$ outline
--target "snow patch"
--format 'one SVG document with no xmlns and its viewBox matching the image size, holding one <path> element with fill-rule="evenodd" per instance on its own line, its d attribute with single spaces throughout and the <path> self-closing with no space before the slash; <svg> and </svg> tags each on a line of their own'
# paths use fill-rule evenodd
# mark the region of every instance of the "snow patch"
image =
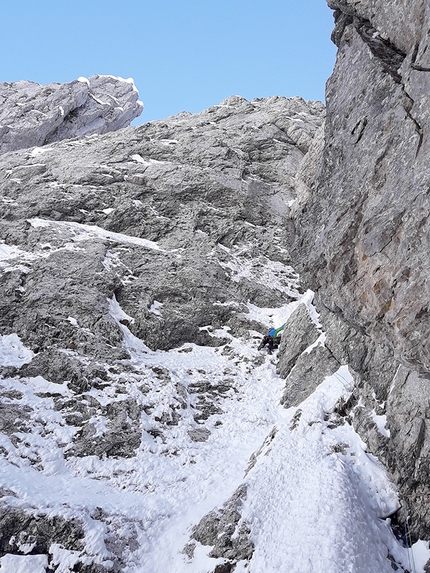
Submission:
<svg viewBox="0 0 430 573">
<path fill-rule="evenodd" d="M 13 366 L 18 368 L 30 362 L 34 358 L 34 353 L 23 344 L 17 334 L 13 333 L 14 334 L 0 336 L 0 366 Z"/>
<path fill-rule="evenodd" d="M 33 555 L 25 556 L 8 554 L 0 558 L 0 573 L 45 573 L 48 566 L 48 557 L 45 555 Z"/>
<path fill-rule="evenodd" d="M 61 545 L 57 544 L 52 544 L 50 547 L 49 552 L 52 556 L 51 566 L 58 566 L 55 570 L 56 573 L 69 573 L 74 570 L 74 566 L 78 563 L 82 555 L 80 551 L 76 551 L 68 550 L 64 549 Z"/>
<path fill-rule="evenodd" d="M 78 242 L 81 241 L 87 241 L 95 237 L 121 243 L 127 243 L 159 251 L 165 253 L 155 242 L 146 239 L 109 231 L 94 225 L 89 225 L 71 222 L 46 220 L 37 218 L 27 220 L 34 228 L 42 228 L 55 227 L 68 230 L 73 233 L 73 240 Z"/>
<path fill-rule="evenodd" d="M 140 155 L 139 154 L 135 154 L 130 157 L 132 160 L 144 165 L 148 166 L 153 165 L 158 165 L 167 163 L 169 162 L 157 160 L 150 158 L 144 158 Z"/>
<path fill-rule="evenodd" d="M 25 378 L 25 385 L 30 388 L 36 393 L 58 395 L 58 394 L 67 397 L 71 397 L 73 394 L 69 389 L 66 382 L 61 383 L 63 384 L 53 383 L 40 376 L 35 377 Z"/>
<path fill-rule="evenodd" d="M 30 152 L 31 157 L 36 157 L 41 155 L 45 153 L 46 151 L 46 149 L 38 147 L 36 147 Z M 60 109 L 62 109 L 61 107 Z"/>
<path fill-rule="evenodd" d="M 388 551 L 400 563 L 406 558 L 405 550 L 395 538 L 387 522 L 381 519 L 399 507 L 397 496 L 384 471 L 375 459 L 365 453 L 363 443 L 352 427 L 346 424 L 330 431 L 326 421 L 340 399 L 346 400 L 352 391 L 354 382 L 347 367 L 343 366 L 332 376 L 326 378 L 312 395 L 297 408 L 289 410 L 289 417 L 278 420 L 276 436 L 267 441 L 247 479 L 248 494 L 241 517 L 250 524 L 255 550 L 249 568 L 250 572 L 296 571 L 302 573 L 360 571 L 372 573 L 392 573 L 391 563 L 387 558 Z"/>
<path fill-rule="evenodd" d="M 130 323 L 134 323 L 134 318 L 127 314 L 123 311 L 114 295 L 110 301 L 108 298 L 110 315 L 118 322 L 125 320 Z"/>
<path fill-rule="evenodd" d="M 252 259 L 246 259 L 241 256 L 243 254 L 240 250 L 234 251 L 225 247 L 221 244 L 217 244 L 217 248 L 224 252 L 229 254 L 229 259 L 224 261 L 219 261 L 220 266 L 226 270 L 231 270 L 231 280 L 238 283 L 242 280 L 251 280 L 270 289 L 278 290 L 294 298 L 298 298 L 298 276 L 293 269 L 279 262 L 268 261 L 265 257 L 259 257 Z"/>
<path fill-rule="evenodd" d="M 390 430 L 386 428 L 387 420 L 387 419 L 386 415 L 377 415 L 375 411 L 374 410 L 371 412 L 371 416 L 373 421 L 376 425 L 379 432 L 379 433 L 388 438 L 390 438 Z"/>
<path fill-rule="evenodd" d="M 410 549 L 410 559 L 414 573 L 425 573 L 425 565 L 430 558 L 429 541 L 418 540 Z"/>
<path fill-rule="evenodd" d="M 313 349 L 319 346 L 320 346 L 324 347 L 326 339 L 326 335 L 325 333 L 321 333 L 315 342 L 312 344 L 307 348 L 305 350 L 302 354 L 310 354 Z"/>
<path fill-rule="evenodd" d="M 150 312 L 157 316 L 162 317 L 162 312 L 161 314 L 160 310 L 163 306 L 163 303 L 155 300 L 154 301 L 149 309 L 149 313 Z"/>
<path fill-rule="evenodd" d="M 265 325 L 268 329 L 273 328 L 278 328 L 287 322 L 292 313 L 295 311 L 300 304 L 305 304 L 309 312 L 310 317 L 317 326 L 320 327 L 317 314 L 312 302 L 314 294 L 312 291 L 308 290 L 303 295 L 299 295 L 296 292 L 297 300 L 282 307 L 276 308 L 261 308 L 256 306 L 249 302 L 247 304 L 249 313 L 245 316 L 250 320 L 253 320 Z M 324 344 L 325 338 L 321 336 L 315 344 Z"/>
<path fill-rule="evenodd" d="M 29 268 L 26 265 L 37 258 L 37 255 L 32 254 L 22 250 L 13 245 L 11 246 L 2 242 L 0 245 L 0 268 L 5 272 L 10 272 L 14 270 L 19 270 L 25 273 L 29 272 Z"/>
</svg>

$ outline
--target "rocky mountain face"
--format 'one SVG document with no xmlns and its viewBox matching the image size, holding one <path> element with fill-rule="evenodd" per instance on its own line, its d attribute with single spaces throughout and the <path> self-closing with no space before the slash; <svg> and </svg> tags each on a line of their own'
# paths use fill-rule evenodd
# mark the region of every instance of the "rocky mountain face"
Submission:
<svg viewBox="0 0 430 573">
<path fill-rule="evenodd" d="M 67 320 L 67 308 L 79 306 L 77 320 L 91 329 L 94 325 L 109 337 L 111 328 L 103 317 L 114 294 L 125 311 L 134 317 L 132 332 L 153 349 L 171 349 L 187 342 L 210 342 L 211 336 L 200 328 L 209 324 L 216 329 L 244 310 L 243 301 L 268 306 L 282 303 L 275 286 L 251 284 L 247 279 L 247 271 L 261 256 L 263 276 L 265 256 L 284 264 L 288 257 L 285 246 L 289 225 L 285 224 L 288 202 L 294 198 L 294 176 L 299 164 L 323 118 L 323 106 L 319 102 L 307 103 L 299 98 L 276 98 L 251 102 L 234 97 L 196 116 L 184 114 L 163 122 L 153 122 L 136 129 L 2 155 L 2 189 L 1 236 L 10 249 L 18 247 L 27 252 L 32 270 L 6 274 L 4 288 L 8 295 L 2 302 L 3 328 L 13 330 L 42 357 L 45 347 L 52 349 L 53 335 L 57 346 L 80 349 L 84 341 L 73 341 L 77 332 Z M 243 243 L 247 245 L 248 261 L 241 272 L 233 265 Z M 52 310 L 64 297 L 70 300 L 58 314 Z M 90 249 L 69 249 L 66 245 L 83 242 Z M 52 329 L 52 336 L 47 333 L 45 320 L 49 315 Z M 163 306 L 163 313 L 154 309 L 153 304 Z M 239 329 L 236 318 L 230 328 Z M 99 350 L 105 358 L 111 351 Z M 70 288 L 69 280 L 80 286 Z M 95 302 L 100 311 L 94 315 Z M 45 363 L 53 365 L 51 356 Z"/>
<path fill-rule="evenodd" d="M 55 83 L 46 85 L 40 85 L 34 82 L 26 81 L 12 83 L 0 82 L 0 153 L 42 145 L 74 137 L 95 134 L 102 134 L 128 126 L 132 120 L 140 115 L 144 106 L 138 99 L 138 92 L 131 79 L 125 80 L 111 76 L 95 75 L 88 79 L 83 77 L 66 84 Z"/>
<path fill-rule="evenodd" d="M 291 249 L 294 262 L 304 281 L 314 291 L 327 335 L 326 348 L 337 358 L 346 359 L 361 376 L 360 396 L 363 412 L 358 424 L 366 440 L 386 463 L 404 495 L 404 502 L 413 516 L 413 534 L 428 538 L 430 530 L 429 505 L 430 436 L 429 432 L 430 334 L 428 252 L 430 196 L 430 139 L 430 48 L 429 44 L 430 6 L 424 2 L 377 1 L 361 2 L 329 0 L 336 22 L 333 38 L 339 49 L 333 74 L 327 84 L 327 112 L 324 135 L 320 134 L 299 173 L 298 198 L 292 210 L 295 227 Z M 391 435 L 389 440 L 375 439 L 375 426 L 368 414 L 375 409 L 386 414 Z"/>
<path fill-rule="evenodd" d="M 164 506 L 169 502 L 174 516 L 182 502 L 182 527 L 196 525 L 196 515 L 186 517 L 190 504 L 188 481 L 202 480 L 208 499 L 199 511 L 206 511 L 223 500 L 226 479 L 237 489 L 251 453 L 257 450 L 274 423 L 264 403 L 255 403 L 265 356 L 257 351 L 258 342 L 282 309 L 302 296 L 285 247 L 289 236 L 288 203 L 294 199 L 295 174 L 325 116 L 322 103 L 278 97 L 249 101 L 233 96 L 198 115 L 185 114 L 134 128 L 5 153 L 1 157 L 1 337 L 2 448 L 4 476 L 3 483 L 2 562 L 13 570 L 19 559 L 30 559 L 35 573 L 49 568 L 87 572 L 124 571 L 134 562 L 148 563 L 149 540 L 166 520 Z M 104 482 L 114 492 L 111 506 L 96 485 Z M 238 440 L 231 463 L 223 458 L 232 441 Z M 197 454 L 211 438 L 220 440 L 203 456 Z M 36 483 L 35 490 L 20 482 L 18 475 Z M 66 491 L 52 476 L 70 481 Z M 159 558 L 148 570 L 164 570 Z M 236 415 L 229 421 L 226 403 Z M 251 543 L 246 537 L 244 544 L 249 557 Z M 234 555 L 220 551 L 218 560 Z M 136 517 L 130 516 L 130 507 L 136 507 Z M 188 543 L 184 537 L 179 553 Z"/>
<path fill-rule="evenodd" d="M 336 22 L 333 38 L 339 49 L 335 69 L 327 85 L 327 106 L 296 97 L 247 100 L 235 95 L 197 115 L 185 114 L 118 131 L 142 110 L 133 84 L 101 75 L 66 85 L 2 84 L 0 179 L 0 487 L 0 572 L 79 573 L 254 572 L 284 570 L 371 573 L 411 570 L 404 544 L 430 538 L 429 467 L 429 326 L 427 253 L 430 178 L 429 165 L 429 7 L 422 2 L 329 0 Z M 257 350 L 263 333 L 286 323 L 276 356 Z"/>
</svg>

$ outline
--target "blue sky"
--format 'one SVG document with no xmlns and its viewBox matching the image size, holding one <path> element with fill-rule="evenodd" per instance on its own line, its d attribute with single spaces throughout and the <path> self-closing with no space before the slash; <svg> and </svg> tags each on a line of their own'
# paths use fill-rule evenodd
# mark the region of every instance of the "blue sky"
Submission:
<svg viewBox="0 0 430 573">
<path fill-rule="evenodd" d="M 330 39 L 334 18 L 323 0 L 15 0 L 3 3 L 0 27 L 0 80 L 9 82 L 27 79 L 40 83 L 65 82 L 97 73 L 133 78 L 145 105 L 144 113 L 134 124 L 166 117 L 182 111 L 198 112 L 233 94 L 240 95 L 249 99 L 274 95 L 295 96 L 324 100 L 324 85 L 334 65 L 335 48 Z"/>
</svg>

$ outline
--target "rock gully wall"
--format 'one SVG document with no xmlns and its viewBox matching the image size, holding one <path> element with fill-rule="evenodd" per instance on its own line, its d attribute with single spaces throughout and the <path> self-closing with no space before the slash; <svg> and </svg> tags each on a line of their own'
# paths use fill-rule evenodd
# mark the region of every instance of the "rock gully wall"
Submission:
<svg viewBox="0 0 430 573">
<path fill-rule="evenodd" d="M 374 441 L 372 420 L 360 420 L 362 431 L 388 465 L 415 516 L 414 534 L 426 538 L 430 536 L 428 472 L 430 468 L 429 448 L 430 320 L 429 296 L 430 284 L 428 247 L 430 202 L 430 48 L 429 44 L 430 8 L 429 3 L 394 0 L 387 2 L 378 0 L 357 2 L 330 0 L 329 5 L 334 11 L 336 25 L 332 38 L 339 47 L 335 68 L 326 88 L 327 108 L 324 145 L 321 135 L 314 140 L 314 146 L 298 174 L 298 199 L 293 208 L 295 228 L 292 256 L 305 281 L 314 290 L 328 333 L 327 346 L 337 358 L 347 359 L 362 377 L 362 396 L 367 395 L 367 411 L 384 406 L 391 431 L 391 439 L 382 445 Z"/>
</svg>

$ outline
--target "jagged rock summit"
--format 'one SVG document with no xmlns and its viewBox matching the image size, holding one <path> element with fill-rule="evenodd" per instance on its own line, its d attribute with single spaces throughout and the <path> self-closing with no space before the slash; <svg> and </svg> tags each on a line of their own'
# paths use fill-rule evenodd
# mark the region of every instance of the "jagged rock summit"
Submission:
<svg viewBox="0 0 430 573">
<path fill-rule="evenodd" d="M 82 77 L 75 81 L 65 84 L 54 83 L 46 85 L 40 85 L 34 82 L 26 81 L 12 83 L 0 82 L 0 153 L 36 146 L 40 146 L 57 141 L 86 135 L 107 133 L 127 126 L 142 113 L 143 105 L 138 99 L 138 92 L 132 80 L 103 75 L 94 75 L 87 79 Z"/>
</svg>

